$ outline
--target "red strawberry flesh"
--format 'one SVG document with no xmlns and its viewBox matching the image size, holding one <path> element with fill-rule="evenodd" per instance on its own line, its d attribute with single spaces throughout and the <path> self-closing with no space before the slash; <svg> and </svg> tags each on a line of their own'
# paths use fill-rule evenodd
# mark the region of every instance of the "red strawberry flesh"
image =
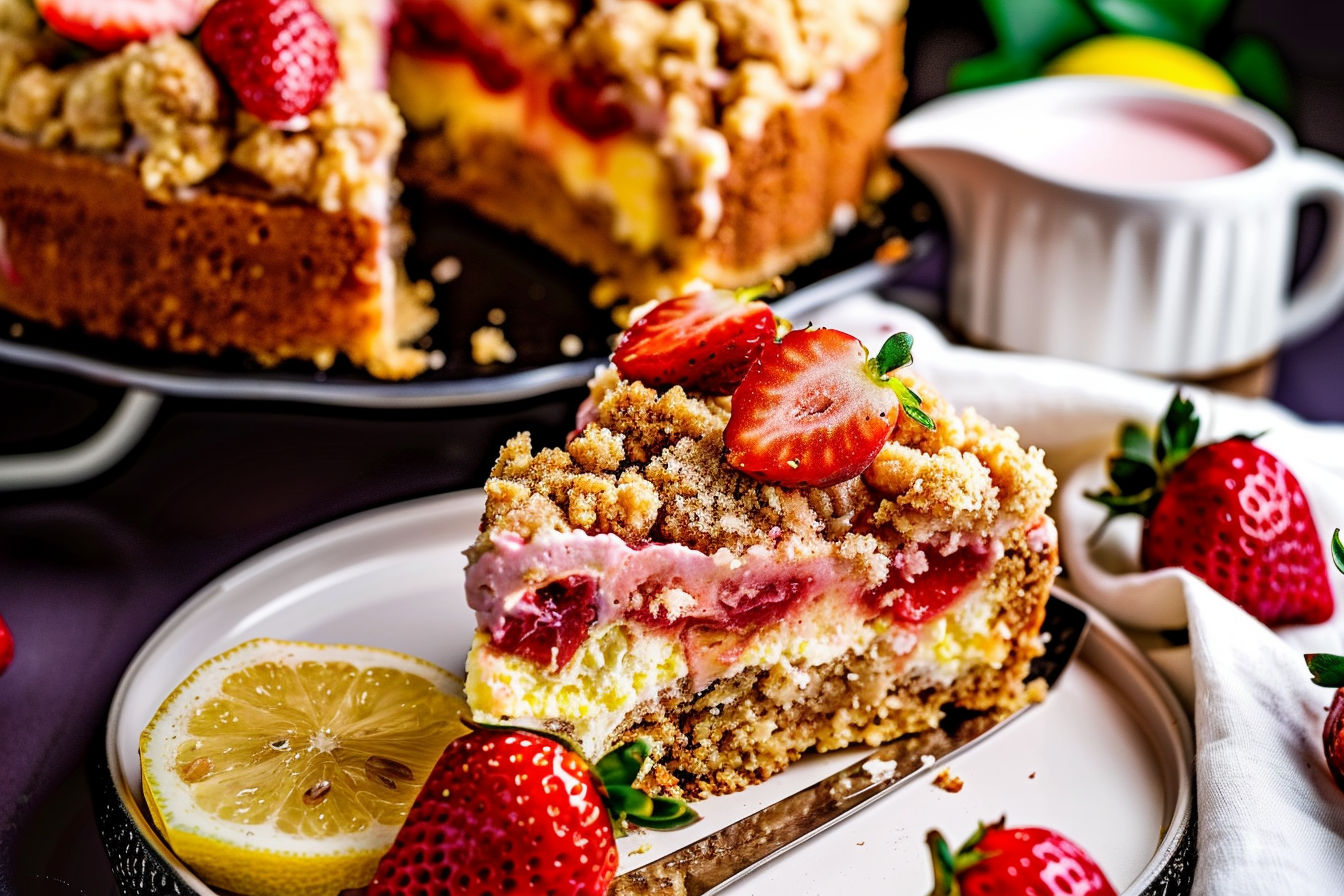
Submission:
<svg viewBox="0 0 1344 896">
<path fill-rule="evenodd" d="M 500 626 L 492 632 L 492 643 L 496 648 L 525 658 L 545 668 L 563 668 L 572 658 L 583 641 L 597 614 L 596 581 L 593 577 L 575 574 L 549 583 L 527 593 L 512 607 Z"/>
<path fill-rule="evenodd" d="M 69 39 L 102 52 L 110 52 L 132 42 L 146 40 L 160 33 L 187 34 L 200 22 L 204 7 L 202 0 L 36 0 L 35 8 L 52 30 Z"/>
<path fill-rule="evenodd" d="M 448 745 L 426 782 L 392 848 L 381 860 L 367 896 L 465 896 L 484 893 L 546 893 L 601 896 L 614 876 L 618 859 L 611 823 L 587 763 L 553 739 L 522 731 L 478 730 Z"/>
<path fill-rule="evenodd" d="M 728 291 L 708 291 L 671 299 L 657 305 L 625 331 L 613 355 L 613 362 L 622 376 L 657 388 L 681 385 L 687 389 L 731 395 L 766 345 L 774 340 L 777 323 L 768 305 L 760 301 L 742 302 Z"/>
<path fill-rule="evenodd" d="M 826 487 L 853 478 L 871 465 L 899 421 L 901 403 L 896 393 L 868 375 L 866 350 L 858 339 L 835 329 L 791 331 L 780 342 L 767 345 L 733 396 L 732 414 L 724 434 L 728 464 L 752 477 L 787 487 Z"/>
<path fill-rule="evenodd" d="M 967 587 L 990 567 L 992 556 L 985 545 L 968 545 L 946 554 L 929 547 L 923 551 L 928 567 L 917 574 L 908 576 L 898 570 L 892 570 L 883 584 L 865 594 L 864 599 L 869 605 L 878 608 L 901 623 L 920 624 L 944 612 L 953 605 Z"/>
<path fill-rule="evenodd" d="M 245 110 L 266 122 L 282 122 L 313 111 L 327 94 L 340 73 L 335 33 L 309 0 L 221 0 L 212 7 L 202 23 L 200 41 L 203 52 L 223 76 Z"/>
<path fill-rule="evenodd" d="M 12 662 L 14 655 L 14 640 L 12 632 L 3 618 L 0 618 L 0 673 L 4 672 Z"/>
<path fill-rule="evenodd" d="M 931 896 L 947 896 L 953 892 L 964 896 L 1116 896 L 1115 890 L 1097 864 L 1082 848 L 1057 832 L 1037 827 L 1007 828 L 1001 820 L 992 826 L 983 826 L 954 856 L 937 830 L 929 832 L 928 839 L 934 863 L 935 887 Z"/>
<path fill-rule="evenodd" d="M 403 0 L 393 30 L 392 42 L 401 50 L 423 57 L 461 58 L 470 65 L 482 87 L 494 93 L 505 93 L 519 86 L 522 80 L 521 71 L 507 59 L 502 49 L 474 30 L 458 12 L 440 0 Z"/>
<path fill-rule="evenodd" d="M 1144 530 L 1140 557 L 1146 570 L 1172 566 L 1187 568 L 1221 594 L 1269 625 L 1324 622 L 1333 614 L 1333 597 L 1318 533 L 1300 485 L 1282 462 L 1247 439 L 1237 438 L 1209 445 L 1194 451 L 1174 473 Z"/>
<path fill-rule="evenodd" d="M 1323 744 L 1327 766 L 1340 789 L 1344 791 L 1344 689 L 1338 689 L 1335 693 L 1327 714 L 1323 730 Z"/>
</svg>

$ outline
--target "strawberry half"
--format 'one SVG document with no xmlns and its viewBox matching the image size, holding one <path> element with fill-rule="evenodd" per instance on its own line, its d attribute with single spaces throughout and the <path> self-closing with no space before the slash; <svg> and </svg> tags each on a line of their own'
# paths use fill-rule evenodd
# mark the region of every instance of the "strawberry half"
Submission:
<svg viewBox="0 0 1344 896">
<path fill-rule="evenodd" d="M 64 37 L 102 52 L 109 52 L 135 41 L 143 41 L 161 33 L 187 34 L 197 27 L 205 10 L 205 0 L 36 0 L 35 5 L 38 13 L 53 30 Z"/>
<path fill-rule="evenodd" d="M 659 303 L 624 332 L 611 359 L 623 377 L 657 387 L 680 385 L 688 389 L 719 394 L 732 394 L 766 344 L 774 341 L 777 321 L 768 305 L 755 299 L 763 290 L 711 290 L 679 297 Z"/>
<path fill-rule="evenodd" d="M 1333 615 L 1334 601 L 1318 534 L 1306 498 L 1297 480 L 1281 461 L 1242 436 L 1195 448 L 1199 422 L 1192 404 L 1178 391 L 1153 438 L 1139 424 L 1127 423 L 1121 428 L 1119 452 L 1109 459 L 1110 488 L 1087 495 L 1108 508 L 1107 520 L 1131 512 L 1145 516 L 1140 555 L 1143 568 L 1182 567 L 1267 625 L 1323 622 Z"/>
<path fill-rule="evenodd" d="M 681 801 L 646 795 L 632 787 L 649 754 L 648 742 L 638 741 L 615 750 L 593 767 L 575 750 L 557 738 L 531 731 L 472 725 L 475 730 L 449 744 L 427 780 L 391 850 L 382 858 L 366 896 L 471 896 L 482 893 L 549 893 L 558 896 L 602 896 L 614 876 L 619 858 L 614 841 L 627 822 L 654 829 L 673 829 L 693 822 L 699 817 Z"/>
<path fill-rule="evenodd" d="M 1328 654 L 1307 654 L 1305 660 L 1316 684 L 1337 689 L 1328 710 L 1323 730 L 1323 747 L 1327 766 L 1339 788 L 1344 792 L 1344 657 Z M 1339 571 L 1344 573 L 1344 544 L 1341 540 L 1340 529 L 1335 529 L 1332 542 L 1333 563 Z"/>
<path fill-rule="evenodd" d="M 265 122 L 281 122 L 313 111 L 325 97 L 338 76 L 339 66 L 335 33 L 310 0 L 219 0 L 204 18 L 200 38 L 202 51 L 224 78 L 244 109 Z"/>
<path fill-rule="evenodd" d="M 1094 860 L 1080 847 L 1057 832 L 1042 828 L 1007 828 L 1002 818 L 992 826 L 981 824 L 974 835 L 954 854 L 939 831 L 930 831 L 927 840 L 933 860 L 935 884 L 930 896 L 1115 896 L 1115 890 Z"/>
<path fill-rule="evenodd" d="M 921 408 L 921 399 L 893 373 L 911 361 L 909 333 L 891 336 L 872 360 L 861 342 L 851 335 L 833 329 L 809 329 L 788 333 L 780 342 L 768 344 L 733 395 L 731 414 L 724 434 L 728 464 L 755 479 L 788 487 L 827 487 L 857 476 L 870 466 L 897 425 L 902 410 L 931 430 L 934 423 Z"/>
</svg>

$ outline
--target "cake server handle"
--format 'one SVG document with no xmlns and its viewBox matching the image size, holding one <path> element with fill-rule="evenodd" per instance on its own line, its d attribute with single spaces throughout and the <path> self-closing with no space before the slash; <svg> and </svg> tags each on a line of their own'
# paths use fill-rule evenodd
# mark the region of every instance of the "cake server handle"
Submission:
<svg viewBox="0 0 1344 896">
<path fill-rule="evenodd" d="M 679 896 L 707 896 L 720 890 L 770 860 L 789 850 L 910 780 L 939 761 L 949 759 L 982 737 L 1031 710 L 1031 705 L 1009 715 L 951 713 L 939 729 L 900 738 L 881 747 L 859 761 L 809 787 L 725 827 L 665 857 L 619 876 L 608 891 L 609 896 L 633 896 L 637 894 L 675 894 Z M 1080 647 L 1089 623 L 1085 611 L 1054 595 L 1048 602 L 1042 629 L 1045 653 L 1032 662 L 1031 676 L 1053 686 Z"/>
</svg>

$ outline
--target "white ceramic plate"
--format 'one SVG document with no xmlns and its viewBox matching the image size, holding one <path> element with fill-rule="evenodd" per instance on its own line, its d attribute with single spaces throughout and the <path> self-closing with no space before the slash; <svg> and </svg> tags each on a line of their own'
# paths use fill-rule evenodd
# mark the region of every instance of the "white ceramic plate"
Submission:
<svg viewBox="0 0 1344 896">
<path fill-rule="evenodd" d="M 1192 745 L 1189 726 L 1173 695 L 1127 640 L 1104 620 L 1095 619 L 1079 656 L 1043 703 L 950 762 L 951 771 L 965 782 L 961 793 L 950 794 L 931 785 L 934 766 L 866 809 L 755 872 L 728 890 L 734 894 L 880 894 L 928 892 L 932 881 L 923 835 L 934 826 L 958 843 L 983 819 L 1044 826 L 1065 832 L 1094 855 L 1118 889 L 1130 893 L 1173 893 L 1188 879 Z M 406 651 L 461 673 L 475 621 L 462 596 L 462 551 L 475 536 L 484 500 L 479 491 L 418 500 L 339 521 L 275 547 L 226 574 L 194 596 L 151 637 L 128 668 L 114 696 L 107 727 L 107 799 L 99 824 L 114 864 L 123 892 L 214 893 L 170 854 L 152 827 L 141 796 L 137 748 L 139 734 L 165 696 L 201 661 L 244 640 L 259 636 L 374 645 Z M 682 832 L 642 834 L 623 841 L 622 870 L 639 866 L 861 758 L 862 750 L 806 759 L 764 784 L 698 804 L 705 820 Z"/>
</svg>

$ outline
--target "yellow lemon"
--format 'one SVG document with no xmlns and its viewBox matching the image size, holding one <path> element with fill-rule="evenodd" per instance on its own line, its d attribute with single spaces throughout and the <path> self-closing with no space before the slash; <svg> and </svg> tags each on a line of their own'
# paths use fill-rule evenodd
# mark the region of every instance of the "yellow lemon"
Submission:
<svg viewBox="0 0 1344 896">
<path fill-rule="evenodd" d="M 1207 56 L 1189 47 L 1169 41 L 1135 35 L 1101 35 L 1087 40 L 1065 51 L 1045 67 L 1047 75 L 1115 75 L 1149 79 L 1229 95 L 1240 94 L 1239 88 L 1227 71 Z"/>
<path fill-rule="evenodd" d="M 208 884 L 251 896 L 327 896 L 368 884 L 382 855 L 390 847 L 423 783 L 446 745 L 465 730 L 460 720 L 466 712 L 459 681 L 437 667 L 414 657 L 376 648 L 260 639 L 246 642 L 201 664 L 169 695 L 140 736 L 140 753 L 144 795 L 153 819 L 174 853 Z"/>
</svg>

